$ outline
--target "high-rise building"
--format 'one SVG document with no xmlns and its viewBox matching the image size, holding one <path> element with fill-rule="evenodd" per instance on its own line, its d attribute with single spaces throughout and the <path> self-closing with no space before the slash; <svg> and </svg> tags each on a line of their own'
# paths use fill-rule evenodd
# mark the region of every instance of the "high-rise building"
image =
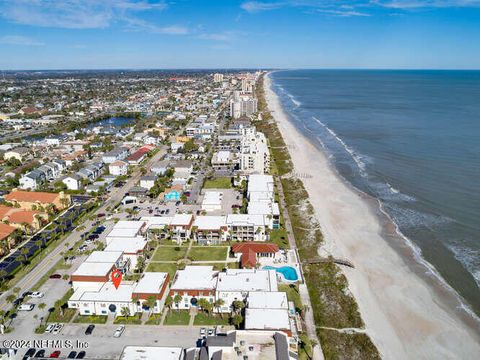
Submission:
<svg viewBox="0 0 480 360">
<path fill-rule="evenodd" d="M 223 82 L 224 75 L 220 73 L 215 73 L 214 76 L 214 82 L 216 83 Z"/>
</svg>

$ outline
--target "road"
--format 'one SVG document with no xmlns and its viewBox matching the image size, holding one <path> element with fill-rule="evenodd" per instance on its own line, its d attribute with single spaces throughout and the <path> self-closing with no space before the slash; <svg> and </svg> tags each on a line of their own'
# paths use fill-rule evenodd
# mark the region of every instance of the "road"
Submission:
<svg viewBox="0 0 480 360">
<path fill-rule="evenodd" d="M 30 272 L 14 285 L 20 289 L 20 294 L 27 291 L 41 279 L 58 261 L 64 252 L 68 251 L 70 247 L 81 239 L 81 235 L 85 230 L 79 231 L 78 227 L 84 225 L 87 230 L 91 228 L 96 219 L 92 220 L 87 219 L 83 224 L 79 224 L 76 229 L 72 231 L 69 235 Z M 130 188 L 137 183 L 142 175 L 139 167 L 121 188 L 113 188 L 108 200 L 100 207 L 96 210 L 95 215 L 106 212 L 107 207 L 112 207 L 121 201 Z M 146 167 L 150 166 L 161 158 L 166 152 L 166 146 L 162 146 L 158 152 L 143 165 Z M 0 295 L 0 310 L 7 310 L 11 304 L 6 301 L 6 297 L 12 292 L 8 291 Z"/>
<path fill-rule="evenodd" d="M 172 346 L 188 348 L 196 346 L 196 342 L 199 336 L 199 327 L 177 326 L 160 326 L 150 325 L 146 326 L 132 325 L 126 325 L 126 329 L 120 338 L 114 338 L 113 334 L 119 325 L 106 325 L 96 326 L 92 335 L 84 335 L 88 324 L 78 324 L 70 323 L 63 328 L 60 333 L 56 335 L 48 334 L 30 334 L 23 337 L 16 333 L 3 335 L 0 341 L 0 347 L 20 347 L 18 352 L 21 356 L 31 347 L 38 349 L 46 349 L 47 356 L 52 350 L 60 350 L 62 356 L 66 357 L 70 351 L 85 351 L 88 359 L 118 359 L 123 350 L 124 346 L 131 344 L 135 344 L 135 346 Z M 41 340 L 42 344 L 38 344 Z M 55 341 L 55 345 L 51 344 Z M 55 348 L 52 346 L 60 346 Z"/>
</svg>

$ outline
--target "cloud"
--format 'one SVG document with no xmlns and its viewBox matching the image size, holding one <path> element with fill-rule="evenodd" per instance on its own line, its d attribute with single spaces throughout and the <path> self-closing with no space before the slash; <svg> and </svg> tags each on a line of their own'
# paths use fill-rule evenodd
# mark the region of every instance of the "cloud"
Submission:
<svg viewBox="0 0 480 360">
<path fill-rule="evenodd" d="M 277 9 L 286 5 L 288 5 L 288 3 L 284 2 L 271 2 L 271 3 L 255 1 L 248 1 L 241 4 L 241 8 L 246 11 L 252 13 L 269 10 L 272 10 Z"/>
<path fill-rule="evenodd" d="M 387 8 L 400 9 L 409 9 L 432 8 L 462 7 L 480 7 L 480 0 L 372 0 L 371 3 L 379 6 Z"/>
<path fill-rule="evenodd" d="M 136 20 L 143 21 L 134 15 L 140 12 L 151 11 L 160 11 L 166 8 L 167 4 L 163 1 L 137 0 L 18 0 L 14 2 L 7 0 L 0 0 L 0 15 L 10 21 L 18 24 L 45 27 L 73 29 L 96 29 L 107 28 L 113 24 L 118 23 L 124 26 Z M 185 33 L 185 31 L 175 26 L 159 27 L 153 24 L 150 27 L 160 33 L 171 34 Z M 145 21 L 144 28 L 148 28 Z"/>
<path fill-rule="evenodd" d="M 8 35 L 6 36 L 0 37 L 0 44 L 14 45 L 25 46 L 41 46 L 46 45 L 43 43 L 28 37 L 15 35 Z"/>
<path fill-rule="evenodd" d="M 322 13 L 333 16 L 342 17 L 367 17 L 371 16 L 370 14 L 353 10 L 324 10 L 318 9 L 317 12 Z"/>
</svg>

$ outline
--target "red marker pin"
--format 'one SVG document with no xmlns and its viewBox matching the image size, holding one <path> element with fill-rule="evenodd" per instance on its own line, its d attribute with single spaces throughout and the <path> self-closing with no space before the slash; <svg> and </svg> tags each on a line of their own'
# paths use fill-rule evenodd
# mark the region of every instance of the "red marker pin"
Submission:
<svg viewBox="0 0 480 360">
<path fill-rule="evenodd" d="M 118 289 L 119 286 L 121 282 L 122 278 L 122 272 L 117 269 L 111 272 L 111 279 L 116 289 Z"/>
</svg>

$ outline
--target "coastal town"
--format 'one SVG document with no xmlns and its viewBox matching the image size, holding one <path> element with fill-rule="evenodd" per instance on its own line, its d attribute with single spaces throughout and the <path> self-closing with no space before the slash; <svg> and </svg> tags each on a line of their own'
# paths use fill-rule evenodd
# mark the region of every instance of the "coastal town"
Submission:
<svg viewBox="0 0 480 360">
<path fill-rule="evenodd" d="M 312 306 L 286 207 L 267 137 L 256 125 L 263 120 L 256 89 L 265 72 L 223 72 L 219 73 L 139 74 L 134 77 L 94 78 L 95 73 L 77 81 L 58 76 L 6 79 L 2 85 L 1 131 L 0 278 L 0 332 L 12 345 L 2 347 L 2 359 L 41 358 L 135 359 L 139 358 L 175 360 L 190 359 L 323 359 L 312 313 Z M 30 339 L 22 345 L 13 339 Z"/>
</svg>

